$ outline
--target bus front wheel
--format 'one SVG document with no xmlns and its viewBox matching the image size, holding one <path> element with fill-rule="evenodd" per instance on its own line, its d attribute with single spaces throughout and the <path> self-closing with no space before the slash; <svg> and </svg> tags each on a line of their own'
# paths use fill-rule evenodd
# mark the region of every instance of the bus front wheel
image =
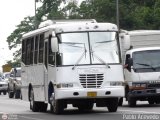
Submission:
<svg viewBox="0 0 160 120">
<path fill-rule="evenodd" d="M 111 100 L 110 98 L 107 102 L 107 107 L 109 112 L 116 112 L 118 107 L 118 98 L 112 98 Z"/>
<path fill-rule="evenodd" d="M 63 112 L 64 108 L 63 104 L 64 104 L 62 100 L 58 100 L 54 99 L 52 102 L 52 109 L 55 114 L 61 114 Z"/>
</svg>

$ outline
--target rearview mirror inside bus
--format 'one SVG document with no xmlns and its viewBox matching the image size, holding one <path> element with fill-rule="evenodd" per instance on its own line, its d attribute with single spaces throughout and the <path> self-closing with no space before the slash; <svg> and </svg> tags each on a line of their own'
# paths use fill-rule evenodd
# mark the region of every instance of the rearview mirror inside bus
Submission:
<svg viewBox="0 0 160 120">
<path fill-rule="evenodd" d="M 51 44 L 52 52 L 58 52 L 58 39 L 55 37 L 54 36 L 51 40 Z"/>
</svg>

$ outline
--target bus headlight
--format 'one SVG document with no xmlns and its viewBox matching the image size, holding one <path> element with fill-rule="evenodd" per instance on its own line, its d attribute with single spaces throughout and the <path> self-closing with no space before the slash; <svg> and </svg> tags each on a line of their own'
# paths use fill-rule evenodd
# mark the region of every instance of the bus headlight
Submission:
<svg viewBox="0 0 160 120">
<path fill-rule="evenodd" d="M 57 88 L 69 88 L 73 87 L 73 83 L 59 83 L 61 84 L 57 84 Z"/>
<path fill-rule="evenodd" d="M 117 82 L 110 82 L 110 86 L 123 86 L 123 82 L 119 81 Z"/>
</svg>

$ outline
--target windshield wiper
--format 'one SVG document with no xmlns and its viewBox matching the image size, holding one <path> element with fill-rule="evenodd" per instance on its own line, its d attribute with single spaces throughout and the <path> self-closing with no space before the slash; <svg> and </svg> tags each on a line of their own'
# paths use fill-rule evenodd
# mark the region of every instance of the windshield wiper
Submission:
<svg viewBox="0 0 160 120">
<path fill-rule="evenodd" d="M 73 71 L 75 68 L 85 55 L 85 59 L 86 57 L 86 53 L 87 51 L 84 43 L 84 51 L 80 57 L 77 61 L 72 68 Z"/>
<path fill-rule="evenodd" d="M 107 68 L 110 68 L 110 66 L 98 56 L 96 55 L 92 49 L 92 48 L 91 46 L 91 50 L 90 50 L 92 58 L 94 59 L 94 57 L 102 63 L 106 65 Z"/>
<path fill-rule="evenodd" d="M 61 44 L 65 44 L 72 47 L 78 47 L 78 48 L 82 48 L 83 47 L 77 46 L 77 45 L 80 45 L 85 43 L 63 42 Z M 77 45 L 76 44 L 77 44 Z"/>
<path fill-rule="evenodd" d="M 152 65 L 143 63 L 135 63 L 139 65 L 147 66 L 152 69 L 155 70 L 155 69 Z"/>
<path fill-rule="evenodd" d="M 109 43 L 114 41 L 116 40 L 109 40 L 111 41 L 107 41 L 95 42 L 98 43 Z"/>
</svg>

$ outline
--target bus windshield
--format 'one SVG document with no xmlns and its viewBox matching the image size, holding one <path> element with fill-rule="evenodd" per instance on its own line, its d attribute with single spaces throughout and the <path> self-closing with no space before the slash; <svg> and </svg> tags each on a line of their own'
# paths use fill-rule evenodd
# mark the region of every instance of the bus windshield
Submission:
<svg viewBox="0 0 160 120">
<path fill-rule="evenodd" d="M 83 32 L 79 33 L 66 33 L 60 34 L 58 35 L 59 41 L 59 49 L 61 61 L 62 66 L 63 65 L 73 65 L 77 63 L 80 64 L 95 64 L 114 63 L 118 63 L 120 62 L 119 57 L 119 52 L 118 48 L 116 32 Z"/>
<path fill-rule="evenodd" d="M 154 71 L 152 72 L 160 71 L 160 50 L 148 50 L 146 51 L 140 51 L 133 53 L 133 68 L 134 68 L 136 72 L 150 72 Z"/>
</svg>

